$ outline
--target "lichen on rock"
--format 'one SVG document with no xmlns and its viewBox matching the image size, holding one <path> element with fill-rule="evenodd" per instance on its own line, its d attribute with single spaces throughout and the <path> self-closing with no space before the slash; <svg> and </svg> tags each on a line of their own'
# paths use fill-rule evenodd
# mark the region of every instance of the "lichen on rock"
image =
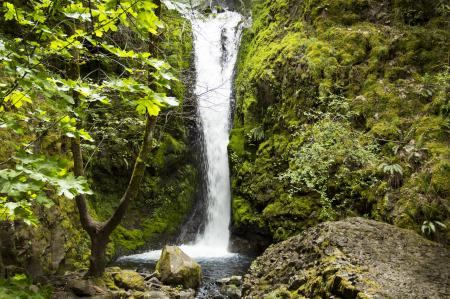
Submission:
<svg viewBox="0 0 450 299">
<path fill-rule="evenodd" d="M 265 253 L 253 262 L 248 273 L 244 278 L 243 291 L 243 298 L 329 298 L 333 297 L 346 298 L 445 298 L 450 296 L 448 285 L 450 252 L 441 245 L 425 239 L 414 232 L 383 223 L 361 218 L 348 218 L 350 219 L 334 222 L 326 222 L 309 229 L 298 235 L 268 248 Z"/>
</svg>

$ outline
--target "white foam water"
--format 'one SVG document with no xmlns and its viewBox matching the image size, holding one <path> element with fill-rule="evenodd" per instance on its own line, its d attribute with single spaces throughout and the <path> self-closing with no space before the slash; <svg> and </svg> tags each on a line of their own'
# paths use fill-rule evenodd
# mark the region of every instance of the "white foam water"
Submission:
<svg viewBox="0 0 450 299">
<path fill-rule="evenodd" d="M 241 31 L 242 16 L 236 12 L 226 11 L 222 13 L 203 16 L 194 12 L 185 10 L 184 14 L 191 20 L 194 37 L 196 72 L 196 86 L 195 91 L 198 101 L 198 112 L 200 119 L 204 142 L 204 159 L 206 171 L 207 194 L 207 217 L 204 231 L 200 234 L 192 244 L 184 244 L 179 247 L 192 258 L 200 260 L 205 259 L 228 258 L 234 255 L 228 251 L 229 240 L 230 206 L 230 183 L 227 147 L 229 140 L 230 116 L 233 72 L 236 61 Z M 158 260 L 162 250 L 157 250 L 124 257 L 118 260 Z"/>
<path fill-rule="evenodd" d="M 218 251 L 227 252 L 229 239 L 230 205 L 230 185 L 227 147 L 229 139 L 230 117 L 230 103 L 232 87 L 232 77 L 237 54 L 237 46 L 239 42 L 239 24 L 242 19 L 241 15 L 235 12 L 226 12 L 210 16 L 205 19 L 197 19 L 192 20 L 194 30 L 197 78 L 195 91 L 198 98 L 199 113 L 204 137 L 204 147 L 206 164 L 207 198 L 207 221 L 203 234 L 199 235 L 194 245 L 201 249 L 213 248 Z"/>
</svg>

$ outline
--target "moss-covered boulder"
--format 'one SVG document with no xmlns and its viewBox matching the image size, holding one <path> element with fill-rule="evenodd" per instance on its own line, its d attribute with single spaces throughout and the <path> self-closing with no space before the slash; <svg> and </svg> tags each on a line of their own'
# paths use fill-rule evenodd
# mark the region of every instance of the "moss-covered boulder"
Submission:
<svg viewBox="0 0 450 299">
<path fill-rule="evenodd" d="M 144 277 L 136 271 L 128 270 L 121 269 L 120 267 L 111 267 L 107 268 L 102 278 L 98 282 L 99 284 L 104 285 L 111 290 L 115 290 L 122 289 L 129 290 L 142 291 L 146 290 L 146 286 Z"/>
<path fill-rule="evenodd" d="M 156 269 L 158 275 L 162 282 L 172 285 L 181 285 L 186 288 L 198 288 L 201 282 L 202 278 L 201 266 L 182 251 L 179 247 L 173 246 L 165 246 L 162 252 L 160 259 L 157 264 Z"/>
<path fill-rule="evenodd" d="M 253 262 L 248 274 L 244 277 L 243 298 L 442 298 L 448 298 L 450 294 L 448 286 L 448 277 L 450 277 L 450 252 L 440 244 L 427 240 L 414 232 L 383 223 L 361 218 L 351 218 L 336 222 L 326 222 L 309 229 L 298 235 L 268 248 L 265 253 Z"/>
<path fill-rule="evenodd" d="M 145 284 L 144 277 L 142 276 L 138 273 L 134 271 L 130 270 L 122 270 L 114 275 L 114 280 L 117 285 L 118 286 L 125 289 L 140 290 L 145 290 Z"/>
</svg>

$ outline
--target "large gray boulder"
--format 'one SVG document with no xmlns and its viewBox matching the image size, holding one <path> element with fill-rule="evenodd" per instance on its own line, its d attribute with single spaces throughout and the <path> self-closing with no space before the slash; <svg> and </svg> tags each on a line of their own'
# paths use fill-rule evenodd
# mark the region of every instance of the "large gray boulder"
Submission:
<svg viewBox="0 0 450 299">
<path fill-rule="evenodd" d="M 285 241 L 269 247 L 264 254 L 253 262 L 248 273 L 244 278 L 243 289 L 243 298 L 391 298 L 450 298 L 450 251 L 441 245 L 425 239 L 412 231 L 401 229 L 387 224 L 360 218 L 350 218 L 342 221 L 323 223 Z"/>
<path fill-rule="evenodd" d="M 173 246 L 164 246 L 161 256 L 156 266 L 156 270 L 161 281 L 166 284 L 175 285 L 181 285 L 186 288 L 190 288 L 195 289 L 199 287 L 201 282 L 202 277 L 201 266 L 182 251 L 179 247 Z"/>
</svg>

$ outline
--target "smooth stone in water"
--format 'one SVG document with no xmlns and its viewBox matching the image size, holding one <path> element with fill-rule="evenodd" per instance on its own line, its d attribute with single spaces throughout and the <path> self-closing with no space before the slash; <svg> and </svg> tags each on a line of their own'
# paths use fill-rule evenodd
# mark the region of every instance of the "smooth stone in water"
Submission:
<svg viewBox="0 0 450 299">
<path fill-rule="evenodd" d="M 221 286 L 226 285 L 232 285 L 241 286 L 242 284 L 242 276 L 230 276 L 232 277 L 228 277 L 217 280 L 216 283 Z"/>
</svg>

